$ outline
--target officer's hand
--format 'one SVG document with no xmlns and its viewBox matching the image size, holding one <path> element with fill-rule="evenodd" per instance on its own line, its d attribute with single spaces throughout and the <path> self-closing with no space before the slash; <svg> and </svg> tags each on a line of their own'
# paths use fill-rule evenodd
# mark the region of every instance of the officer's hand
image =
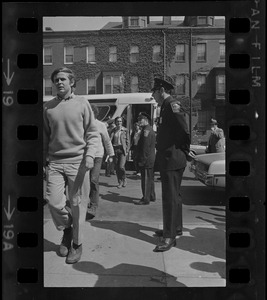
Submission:
<svg viewBox="0 0 267 300">
<path fill-rule="evenodd" d="M 113 161 L 113 157 L 109 157 L 108 160 L 111 164 Z"/>
<path fill-rule="evenodd" d="M 84 167 L 85 167 L 87 171 L 93 168 L 94 166 L 94 159 L 90 156 L 86 156 L 85 159 Z"/>
<path fill-rule="evenodd" d="M 196 158 L 196 155 L 194 151 L 190 150 L 190 151 L 187 156 L 187 160 L 190 161 L 191 161 Z"/>
</svg>

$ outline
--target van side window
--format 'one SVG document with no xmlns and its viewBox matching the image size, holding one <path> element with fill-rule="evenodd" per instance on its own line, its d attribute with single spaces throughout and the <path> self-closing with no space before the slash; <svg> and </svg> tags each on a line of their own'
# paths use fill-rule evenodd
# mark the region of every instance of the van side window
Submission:
<svg viewBox="0 0 267 300">
<path fill-rule="evenodd" d="M 99 106 L 97 105 L 99 111 L 98 120 L 102 121 L 102 122 L 106 121 L 111 118 L 112 118 L 116 110 L 116 106 L 114 105 L 99 105 Z"/>
</svg>

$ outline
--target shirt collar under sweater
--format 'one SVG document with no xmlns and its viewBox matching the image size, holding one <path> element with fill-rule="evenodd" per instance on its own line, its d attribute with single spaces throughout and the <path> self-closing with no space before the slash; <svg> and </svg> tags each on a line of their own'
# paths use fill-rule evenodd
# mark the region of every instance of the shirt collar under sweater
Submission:
<svg viewBox="0 0 267 300">
<path fill-rule="evenodd" d="M 56 97 L 57 100 L 60 101 L 66 101 L 71 99 L 75 97 L 74 93 L 72 93 L 68 96 L 70 97 L 64 98 L 63 98 L 58 95 Z"/>
</svg>

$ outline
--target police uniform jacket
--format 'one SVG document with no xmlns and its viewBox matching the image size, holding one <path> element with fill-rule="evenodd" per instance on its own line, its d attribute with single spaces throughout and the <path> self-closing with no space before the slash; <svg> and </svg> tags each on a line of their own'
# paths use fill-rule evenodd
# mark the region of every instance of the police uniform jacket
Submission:
<svg viewBox="0 0 267 300">
<path fill-rule="evenodd" d="M 215 129 L 217 130 L 212 131 L 209 139 L 207 152 L 209 153 L 213 153 L 224 152 L 225 150 L 225 142 L 223 129 L 219 128 Z"/>
<path fill-rule="evenodd" d="M 153 168 L 155 160 L 155 144 L 156 138 L 155 133 L 153 129 L 150 125 L 147 125 L 142 128 L 137 146 L 137 155 L 136 159 L 139 166 L 139 167 L 144 168 Z"/>
<path fill-rule="evenodd" d="M 157 135 L 157 145 L 156 164 L 159 170 L 160 171 L 164 171 L 181 169 L 186 167 L 187 160 L 187 156 L 190 150 L 190 136 L 184 114 L 180 112 L 178 105 L 178 101 L 169 96 L 169 97 L 165 99 L 161 107 L 159 123 Z"/>
</svg>

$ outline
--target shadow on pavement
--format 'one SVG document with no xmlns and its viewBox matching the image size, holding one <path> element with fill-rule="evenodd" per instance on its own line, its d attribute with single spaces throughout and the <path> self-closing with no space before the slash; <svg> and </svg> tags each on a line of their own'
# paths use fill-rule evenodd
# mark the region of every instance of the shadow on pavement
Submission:
<svg viewBox="0 0 267 300">
<path fill-rule="evenodd" d="M 225 259 L 226 253 L 225 239 L 225 235 L 226 235 L 224 230 L 219 228 L 214 229 L 210 228 L 198 227 L 191 230 L 190 229 L 186 229 L 190 234 L 190 236 L 183 236 L 179 237 L 176 241 L 176 247 L 182 250 L 187 251 L 200 255 L 210 255 L 221 259 Z M 224 228 L 224 225 L 221 226 Z"/>
<path fill-rule="evenodd" d="M 57 252 L 58 250 L 58 245 L 56 245 L 56 244 L 49 241 L 45 239 L 43 239 L 43 246 L 44 252 Z"/>
<path fill-rule="evenodd" d="M 112 202 L 118 202 L 133 203 L 133 200 L 140 200 L 140 198 L 135 198 L 131 197 L 123 196 L 118 193 L 109 191 L 109 194 L 100 194 L 101 199 L 106 200 Z"/>
<path fill-rule="evenodd" d="M 90 274 L 94 274 L 98 276 L 97 282 L 95 283 L 94 287 L 100 287 L 111 286 L 115 287 L 126 286 L 136 286 L 135 282 L 139 281 L 137 286 L 160 286 L 165 287 L 167 284 L 167 278 L 170 282 L 170 278 L 173 287 L 182 287 L 186 285 L 176 281 L 177 278 L 164 272 L 157 270 L 158 269 L 143 266 L 123 263 L 111 268 L 106 269 L 101 265 L 97 263 L 85 261 L 81 261 L 73 265 L 73 269 Z M 111 281 L 110 275 L 114 279 Z"/>
<path fill-rule="evenodd" d="M 219 261 L 215 261 L 211 263 L 195 262 L 189 265 L 194 269 L 201 271 L 213 273 L 217 273 L 219 274 L 221 278 L 226 279 L 226 264 L 223 262 Z"/>
<path fill-rule="evenodd" d="M 137 223 L 134 223 L 122 221 L 90 221 L 91 225 L 94 227 L 100 228 L 108 230 L 111 230 L 117 233 L 137 239 L 156 245 L 158 244 L 158 238 L 156 237 L 152 237 L 145 233 L 141 232 L 142 231 L 150 231 L 154 234 L 155 230 L 159 229 L 141 225 Z"/>
<path fill-rule="evenodd" d="M 188 205 L 196 205 L 217 206 L 225 206 L 226 200 L 226 195 L 225 190 L 218 190 L 214 189 L 204 186 L 182 186 L 181 188 L 182 200 L 183 204 Z"/>
</svg>

